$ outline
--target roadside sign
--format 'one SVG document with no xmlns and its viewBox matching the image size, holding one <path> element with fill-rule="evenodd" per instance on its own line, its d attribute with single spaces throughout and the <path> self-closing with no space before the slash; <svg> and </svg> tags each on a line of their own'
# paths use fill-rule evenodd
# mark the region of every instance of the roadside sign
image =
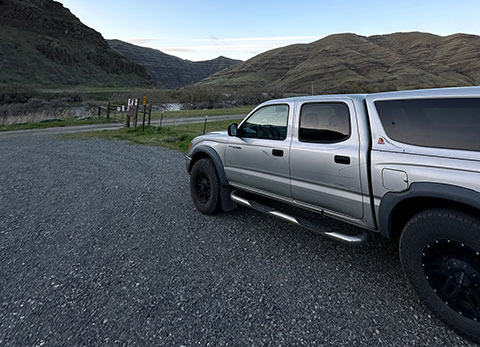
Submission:
<svg viewBox="0 0 480 347">
<path fill-rule="evenodd" d="M 145 95 L 143 98 L 143 105 L 146 105 L 147 103 L 147 98 Z"/>
<path fill-rule="evenodd" d="M 136 107 L 134 106 L 133 106 L 129 108 L 128 111 L 128 116 L 132 117 L 132 119 L 135 115 L 136 111 Z"/>
</svg>

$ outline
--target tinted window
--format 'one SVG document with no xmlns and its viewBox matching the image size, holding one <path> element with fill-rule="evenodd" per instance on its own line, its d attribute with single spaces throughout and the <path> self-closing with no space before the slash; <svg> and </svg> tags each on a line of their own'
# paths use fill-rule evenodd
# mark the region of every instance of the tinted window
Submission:
<svg viewBox="0 0 480 347">
<path fill-rule="evenodd" d="M 397 141 L 415 145 L 442 148 L 473 150 L 480 150 L 480 98 L 448 98 L 446 99 L 428 99 L 406 100 L 375 101 L 375 105 L 386 133 L 392 139 Z"/>
<path fill-rule="evenodd" d="M 314 103 L 304 104 L 301 109 L 300 117 L 299 140 L 304 142 L 327 143 L 333 143 L 343 141 L 350 137 L 350 116 L 347 104 L 338 103 Z"/>
<path fill-rule="evenodd" d="M 283 140 L 286 138 L 289 107 L 288 105 L 274 105 L 270 106 L 266 106 L 258 110 L 243 123 L 238 132 L 239 137 L 259 138 L 264 139 Z"/>
</svg>

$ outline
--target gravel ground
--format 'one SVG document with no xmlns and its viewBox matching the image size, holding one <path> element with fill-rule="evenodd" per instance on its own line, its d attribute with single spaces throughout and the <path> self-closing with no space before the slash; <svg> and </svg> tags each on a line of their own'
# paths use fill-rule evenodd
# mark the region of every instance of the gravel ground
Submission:
<svg viewBox="0 0 480 347">
<path fill-rule="evenodd" d="M 174 346 L 217 345 L 423 345 L 469 345 L 466 341 L 447 328 L 427 311 L 417 299 L 402 275 L 395 244 L 385 241 L 375 241 L 359 248 L 339 244 L 283 222 L 244 208 L 214 216 L 204 216 L 196 211 L 190 199 L 183 155 L 163 148 L 133 145 L 122 142 L 98 140 L 61 140 L 47 136 L 19 136 L 0 139 L 0 345 L 163 345 Z M 335 221 L 337 228 L 350 227 Z"/>
</svg>

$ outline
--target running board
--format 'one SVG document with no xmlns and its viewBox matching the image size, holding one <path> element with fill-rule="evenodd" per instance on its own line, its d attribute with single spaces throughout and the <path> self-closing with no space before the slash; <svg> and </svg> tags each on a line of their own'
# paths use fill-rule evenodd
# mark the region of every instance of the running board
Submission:
<svg viewBox="0 0 480 347">
<path fill-rule="evenodd" d="M 319 226 L 306 220 L 302 219 L 280 212 L 273 208 L 254 201 L 248 200 L 236 195 L 236 191 L 232 191 L 230 196 L 233 201 L 239 204 L 281 219 L 288 222 L 292 223 L 328 238 L 348 244 L 362 244 L 370 240 L 370 235 L 368 232 L 364 231 L 356 235 L 348 235 L 336 232 Z"/>
</svg>

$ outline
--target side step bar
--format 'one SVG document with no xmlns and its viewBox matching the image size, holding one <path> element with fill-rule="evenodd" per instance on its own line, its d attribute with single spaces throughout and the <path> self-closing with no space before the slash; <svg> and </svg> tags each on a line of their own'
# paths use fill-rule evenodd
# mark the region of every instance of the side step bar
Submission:
<svg viewBox="0 0 480 347">
<path fill-rule="evenodd" d="M 370 235 L 368 232 L 364 231 L 356 235 L 349 235 L 343 234 L 327 229 L 325 229 L 306 220 L 300 219 L 290 215 L 283 213 L 272 208 L 254 201 L 248 200 L 236 195 L 236 191 L 232 191 L 230 196 L 233 201 L 239 204 L 281 219 L 288 222 L 292 223 L 328 238 L 348 244 L 362 244 L 370 240 Z"/>
</svg>

